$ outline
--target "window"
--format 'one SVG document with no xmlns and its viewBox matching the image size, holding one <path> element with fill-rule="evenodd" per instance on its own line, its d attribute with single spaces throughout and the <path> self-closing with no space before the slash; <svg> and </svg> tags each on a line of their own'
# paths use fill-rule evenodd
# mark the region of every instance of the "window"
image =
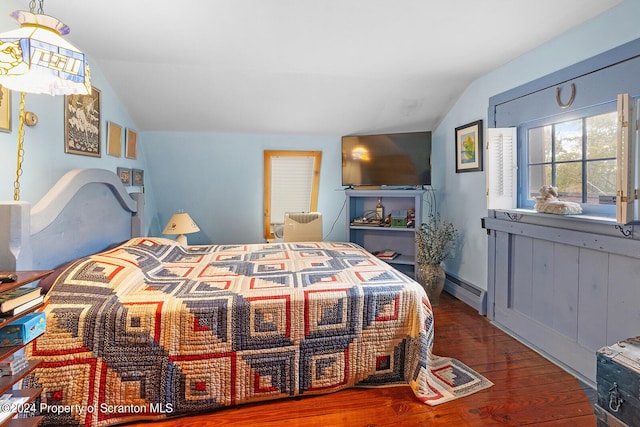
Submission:
<svg viewBox="0 0 640 427">
<path fill-rule="evenodd" d="M 550 124 L 525 126 L 523 153 L 526 157 L 520 164 L 526 166 L 523 177 L 522 207 L 532 207 L 541 187 L 550 185 L 558 188 L 558 195 L 561 200 L 577 202 L 583 204 L 583 211 L 592 213 L 613 215 L 615 211 L 613 204 L 616 193 L 617 147 L 617 113 L 613 104 L 608 112 L 588 115 L 570 120 L 560 120 Z"/>
<path fill-rule="evenodd" d="M 581 202 L 584 214 L 614 218 L 619 223 L 630 223 L 638 220 L 637 188 L 639 176 L 636 165 L 640 160 L 637 131 L 639 103 L 628 94 L 640 94 L 640 38 L 489 98 L 489 130 L 517 129 L 516 157 L 517 161 L 517 197 L 509 197 L 510 205 L 506 207 L 506 191 L 493 191 L 500 197 L 493 197 L 487 192 L 489 209 L 532 208 L 535 202 L 533 198 L 542 184 L 557 185 L 562 199 Z M 499 200 L 505 203 L 498 207 L 494 202 Z M 487 174 L 487 181 L 494 178 Z"/>
<path fill-rule="evenodd" d="M 541 186 L 555 186 L 560 200 L 580 203 L 585 214 L 615 218 L 620 224 L 635 221 L 636 201 L 636 171 L 637 119 L 632 104 L 637 103 L 635 111 L 640 111 L 640 102 L 632 100 L 628 94 L 620 94 L 616 103 L 610 103 L 586 109 L 579 114 L 571 113 L 570 117 L 559 116 L 524 124 L 518 128 L 488 128 L 487 133 L 487 205 L 488 209 L 533 208 Z"/>
<path fill-rule="evenodd" d="M 285 151 L 265 150 L 264 155 L 264 237 L 268 240 L 283 236 L 280 231 L 283 225 L 286 212 L 302 212 L 317 211 L 317 206 L 321 156 L 321 151 Z"/>
</svg>

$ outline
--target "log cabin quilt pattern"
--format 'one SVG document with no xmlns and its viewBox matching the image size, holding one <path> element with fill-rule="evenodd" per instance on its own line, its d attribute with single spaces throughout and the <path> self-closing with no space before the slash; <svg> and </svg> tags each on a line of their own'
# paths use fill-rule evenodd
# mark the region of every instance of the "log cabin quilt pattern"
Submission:
<svg viewBox="0 0 640 427">
<path fill-rule="evenodd" d="M 47 331 L 27 347 L 27 355 L 44 361 L 25 381 L 25 385 L 42 387 L 42 425 L 108 426 L 143 419 L 152 420 L 227 407 L 244 403 L 332 392 L 353 386 L 370 387 L 406 384 L 412 388 L 418 400 L 433 406 L 490 386 L 491 382 L 455 359 L 432 355 L 434 318 L 428 298 L 420 285 L 353 243 L 325 242 L 194 246 L 184 247 L 171 240 L 159 238 L 135 238 L 114 249 L 77 260 L 60 275 L 46 297 Z"/>
</svg>

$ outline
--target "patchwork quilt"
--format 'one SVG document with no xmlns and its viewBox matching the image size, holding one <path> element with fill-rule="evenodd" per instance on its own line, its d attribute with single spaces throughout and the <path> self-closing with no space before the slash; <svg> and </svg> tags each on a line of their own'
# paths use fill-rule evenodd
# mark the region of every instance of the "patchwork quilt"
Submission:
<svg viewBox="0 0 640 427">
<path fill-rule="evenodd" d="M 45 419 L 41 425 L 71 425 L 106 426 L 143 419 L 150 420 L 221 408 L 249 402 L 333 392 L 348 387 L 406 384 L 412 387 L 418 400 L 434 405 L 485 387 L 491 384 L 456 360 L 434 356 L 431 352 L 434 326 L 431 307 L 422 286 L 354 244 L 328 242 L 198 246 L 184 247 L 171 240 L 159 238 L 135 238 L 114 249 L 77 260 L 60 275 L 46 297 L 47 331 L 27 347 L 28 356 L 44 361 L 25 381 L 25 386 L 43 387 L 41 408 Z"/>
</svg>

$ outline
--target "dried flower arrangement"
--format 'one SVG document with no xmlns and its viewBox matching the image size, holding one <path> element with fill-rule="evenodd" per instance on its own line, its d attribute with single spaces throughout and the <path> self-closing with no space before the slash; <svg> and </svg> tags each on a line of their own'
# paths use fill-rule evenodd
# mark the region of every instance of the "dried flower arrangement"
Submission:
<svg viewBox="0 0 640 427">
<path fill-rule="evenodd" d="M 438 265 L 448 258 L 453 256 L 457 238 L 458 232 L 451 222 L 447 221 L 441 219 L 439 214 L 430 214 L 427 223 L 422 223 L 416 231 L 416 240 L 418 247 L 418 253 L 417 260 L 418 264 L 433 264 Z"/>
</svg>

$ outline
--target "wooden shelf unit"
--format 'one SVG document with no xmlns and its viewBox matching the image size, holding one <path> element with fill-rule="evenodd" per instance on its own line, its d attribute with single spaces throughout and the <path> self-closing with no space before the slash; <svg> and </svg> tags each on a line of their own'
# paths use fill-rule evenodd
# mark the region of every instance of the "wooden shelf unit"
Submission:
<svg viewBox="0 0 640 427">
<path fill-rule="evenodd" d="M 35 417 L 21 418 L 14 419 L 8 420 L 10 421 L 4 425 L 7 427 L 27 427 L 38 426 L 44 418 L 43 416 L 33 416 Z"/>
<path fill-rule="evenodd" d="M 33 271 L 0 271 L 0 274 L 11 273 L 18 275 L 16 282 L 0 283 L 0 293 L 2 293 L 25 285 L 44 278 L 53 272 L 53 270 L 37 270 Z"/>
<path fill-rule="evenodd" d="M 0 395 L 10 391 L 12 395 L 22 397 L 29 397 L 25 405 L 32 402 L 40 396 L 41 389 L 33 389 L 11 390 L 14 385 L 34 370 L 41 362 L 38 360 L 31 360 L 26 368 L 13 375 L 0 377 Z M 0 293 L 6 292 L 44 278 L 53 272 L 52 270 L 38 270 L 36 271 L 2 271 L 1 273 L 14 273 L 18 276 L 16 282 L 0 283 Z M 25 427 L 36 426 L 42 421 L 43 417 L 39 416 L 35 416 L 22 418 L 13 418 L 14 415 L 0 424 L 0 427 Z M 14 321 L 38 309 L 43 304 L 41 304 L 15 316 L 6 318 L 1 318 L 0 329 L 11 324 Z M 0 347 L 0 360 L 7 358 L 23 348 L 24 344 L 18 346 Z"/>
</svg>

